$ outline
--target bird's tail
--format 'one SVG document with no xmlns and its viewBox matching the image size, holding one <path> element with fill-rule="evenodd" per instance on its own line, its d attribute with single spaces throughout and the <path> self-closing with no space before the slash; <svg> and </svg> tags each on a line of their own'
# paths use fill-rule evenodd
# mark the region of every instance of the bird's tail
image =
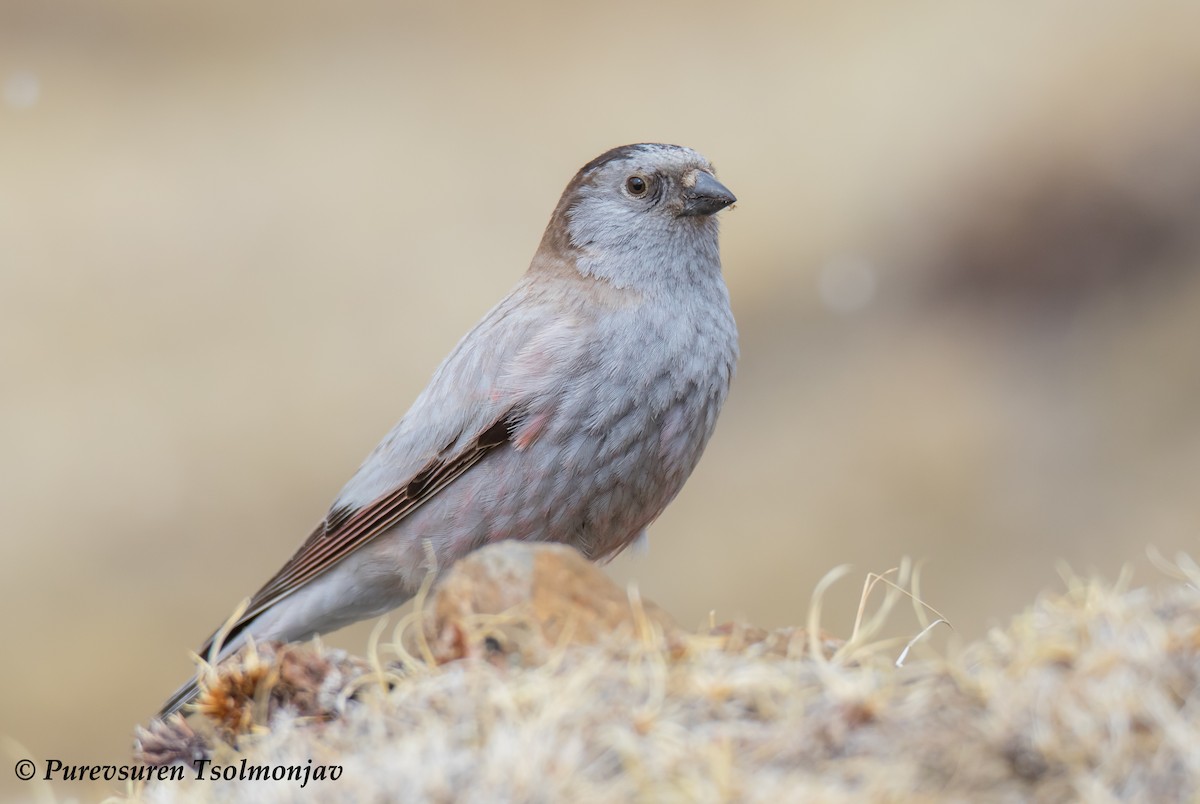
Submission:
<svg viewBox="0 0 1200 804">
<path fill-rule="evenodd" d="M 171 695 L 163 706 L 158 715 L 159 719 L 165 720 L 197 697 L 199 690 L 199 683 L 198 676 L 194 676 Z"/>
</svg>

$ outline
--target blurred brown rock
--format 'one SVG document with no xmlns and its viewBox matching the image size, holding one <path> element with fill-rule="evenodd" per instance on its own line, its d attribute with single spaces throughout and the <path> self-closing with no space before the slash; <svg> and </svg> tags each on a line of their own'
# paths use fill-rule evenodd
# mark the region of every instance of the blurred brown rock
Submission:
<svg viewBox="0 0 1200 804">
<path fill-rule="evenodd" d="M 634 639 L 677 642 L 681 631 L 668 614 L 657 606 L 619 588 L 603 571 L 569 547 L 556 544 L 532 544 L 508 541 L 482 548 L 457 563 L 437 586 L 425 617 L 424 635 L 433 657 L 439 663 L 467 657 L 484 657 L 493 663 L 529 666 L 544 662 L 555 649 L 569 645 L 629 642 Z"/>
</svg>

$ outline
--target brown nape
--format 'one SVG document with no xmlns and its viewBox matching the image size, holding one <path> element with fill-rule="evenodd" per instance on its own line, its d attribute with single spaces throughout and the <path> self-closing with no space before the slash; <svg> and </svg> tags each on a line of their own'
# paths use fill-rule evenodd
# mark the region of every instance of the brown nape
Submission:
<svg viewBox="0 0 1200 804">
<path fill-rule="evenodd" d="M 574 176 L 563 192 L 548 222 L 538 249 L 538 254 L 552 255 L 561 259 L 572 259 L 579 249 L 570 241 L 568 212 L 578 199 L 578 189 L 590 176 L 589 168 L 585 167 Z"/>
</svg>

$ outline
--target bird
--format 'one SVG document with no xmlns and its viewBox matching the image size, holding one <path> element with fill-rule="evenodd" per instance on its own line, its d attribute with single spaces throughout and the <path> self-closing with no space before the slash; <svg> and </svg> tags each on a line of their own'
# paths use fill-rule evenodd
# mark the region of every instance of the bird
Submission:
<svg viewBox="0 0 1200 804">
<path fill-rule="evenodd" d="M 639 537 L 680 491 L 710 439 L 733 377 L 739 352 L 737 330 L 721 265 L 716 214 L 737 202 L 706 158 L 690 148 L 656 142 L 615 147 L 585 164 L 564 188 L 525 275 L 453 348 L 404 416 L 371 452 L 294 555 L 199 651 L 215 664 L 249 641 L 298 641 L 386 613 L 415 596 L 428 572 L 442 570 L 476 548 L 504 539 L 565 543 L 595 562 L 610 559 Z M 196 698 L 200 689 L 197 675 L 168 699 L 158 715 L 163 720 Z"/>
</svg>

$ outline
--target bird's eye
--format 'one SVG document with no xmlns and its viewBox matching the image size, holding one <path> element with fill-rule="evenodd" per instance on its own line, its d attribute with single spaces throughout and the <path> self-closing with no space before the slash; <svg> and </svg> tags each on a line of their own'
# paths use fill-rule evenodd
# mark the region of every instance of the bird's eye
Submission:
<svg viewBox="0 0 1200 804">
<path fill-rule="evenodd" d="M 649 188 L 647 180 L 639 175 L 633 175 L 627 179 L 625 185 L 628 192 L 635 197 L 641 197 L 645 195 Z"/>
</svg>

